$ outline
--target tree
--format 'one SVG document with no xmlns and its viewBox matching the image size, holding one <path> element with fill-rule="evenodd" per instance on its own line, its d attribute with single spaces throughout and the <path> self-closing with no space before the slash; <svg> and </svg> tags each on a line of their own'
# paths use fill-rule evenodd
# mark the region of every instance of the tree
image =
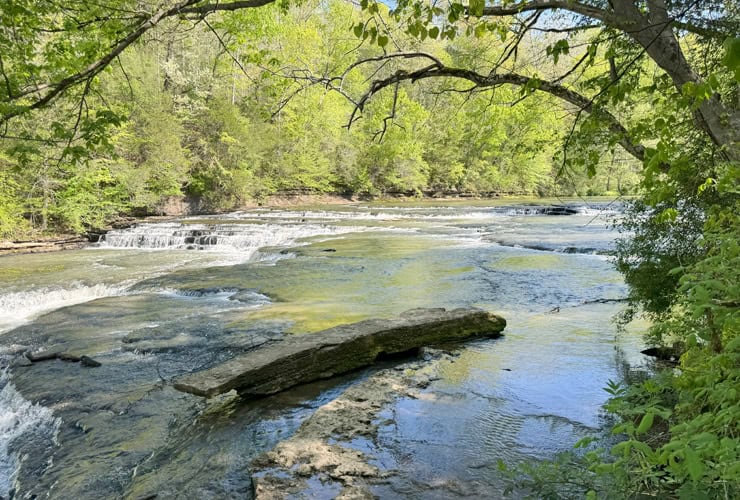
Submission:
<svg viewBox="0 0 740 500">
<path fill-rule="evenodd" d="M 650 0 L 643 3 L 629 0 L 590 1 L 554 0 L 505 1 L 486 6 L 484 1 L 476 1 L 467 6 L 454 1 L 445 9 L 416 0 L 401 0 L 390 13 L 413 38 L 453 38 L 461 32 L 478 35 L 488 31 L 498 32 L 503 40 L 511 30 L 515 36 L 498 62 L 484 71 L 447 65 L 428 53 L 394 52 L 353 63 L 350 70 L 369 62 L 385 62 L 391 60 L 421 60 L 425 65 L 399 69 L 394 74 L 373 81 L 368 91 L 355 101 L 359 111 L 378 91 L 401 82 L 441 77 L 467 80 L 479 88 L 512 85 L 550 93 L 587 113 L 595 114 L 627 152 L 643 161 L 646 153 L 620 121 L 602 104 L 605 99 L 614 98 L 614 90 L 645 54 L 669 77 L 675 88 L 695 96 L 694 114 L 699 125 L 719 148 L 719 153 L 731 160 L 739 160 L 740 111 L 722 101 L 715 79 L 704 77 L 689 62 L 676 33 L 690 33 L 715 42 L 736 33 L 738 10 L 732 3 L 715 0 L 711 2 Z M 150 31 L 158 28 L 183 29 L 203 21 L 215 13 L 238 11 L 268 5 L 272 0 L 252 0 L 218 3 L 189 0 L 167 3 L 153 10 L 144 10 L 135 2 L 125 0 L 116 5 L 105 4 L 91 8 L 83 2 L 62 5 L 9 2 L 0 33 L 0 71 L 4 85 L 0 86 L 0 123 L 8 136 L 8 122 L 69 95 L 83 104 L 97 75 L 119 59 L 121 53 Z M 567 34 L 547 49 L 555 61 L 570 50 L 568 40 L 574 34 L 595 28 L 599 30 L 573 68 L 553 80 L 514 72 L 518 45 L 528 32 L 549 31 Z M 596 53 L 601 45 L 607 45 L 612 79 L 602 81 L 591 95 L 580 94 L 566 81 L 569 76 L 597 63 Z M 367 0 L 361 3 L 370 17 L 356 26 L 355 33 L 378 44 L 385 50 L 391 40 L 397 44 L 384 16 L 385 7 Z M 635 58 L 622 61 L 614 45 L 627 38 L 640 48 Z M 339 77 L 323 75 L 314 81 L 336 89 L 347 73 Z M 738 45 L 733 41 L 728 52 L 736 54 Z M 71 127 L 74 135 L 79 134 L 79 123 Z"/>
<path fill-rule="evenodd" d="M 677 341 L 689 350 L 680 375 L 646 385 L 612 406 L 625 419 L 618 429 L 628 435 L 611 470 L 626 477 L 628 492 L 695 497 L 698 492 L 737 494 L 738 332 L 738 180 L 740 169 L 740 91 L 740 7 L 731 0 L 482 0 L 437 2 L 401 0 L 387 4 L 361 0 L 360 9 L 335 1 L 300 4 L 262 0 L 227 1 L 169 0 L 148 6 L 134 0 L 47 2 L 5 0 L 0 27 L 0 236 L 25 227 L 25 215 L 40 228 L 52 223 L 80 231 L 124 207 L 156 205 L 160 196 L 184 192 L 201 197 L 212 208 L 227 208 L 243 198 L 283 188 L 367 192 L 434 189 L 546 190 L 551 188 L 553 165 L 559 180 L 582 190 L 603 176 L 606 189 L 628 177 L 635 162 L 642 165 L 640 188 L 644 194 L 621 227 L 635 234 L 619 243 L 618 264 L 631 288 L 632 302 L 653 316 L 655 340 Z M 657 419 L 665 419 L 671 432 L 666 444 L 646 443 L 645 434 Z M 137 42 L 155 42 L 156 54 Z"/>
<path fill-rule="evenodd" d="M 715 41 L 736 33 L 737 7 L 719 0 L 709 2 L 652 0 L 637 2 L 630 0 L 587 1 L 557 0 L 501 1 L 488 6 L 480 0 L 470 3 L 469 7 L 453 1 L 447 10 L 415 0 L 401 0 L 391 12 L 395 18 L 407 17 L 406 31 L 417 38 L 455 37 L 459 32 L 461 18 L 486 20 L 515 16 L 515 42 L 508 53 L 513 54 L 524 33 L 531 30 L 555 30 L 562 33 L 573 33 L 592 27 L 631 39 L 668 75 L 676 88 L 682 91 L 688 86 L 701 89 L 695 112 L 698 123 L 728 159 L 739 160 L 740 111 L 724 103 L 712 84 L 690 65 L 676 35 L 681 30 Z M 168 23 L 198 23 L 214 13 L 235 11 L 263 6 L 273 0 L 251 0 L 217 3 L 188 0 L 169 2 L 154 10 L 142 10 L 138 3 L 126 0 L 115 5 L 103 4 L 92 7 L 84 2 L 60 4 L 9 2 L 4 13 L 0 42 L 3 55 L 0 65 L 4 85 L 0 87 L 0 125 L 6 125 L 10 119 L 47 106 L 58 98 L 75 90 L 83 101 L 93 79 L 147 32 Z M 399 81 L 441 76 L 466 79 L 478 86 L 514 84 L 549 92 L 588 112 L 594 111 L 594 100 L 578 94 L 555 81 L 549 81 L 518 74 L 505 68 L 506 57 L 487 74 L 448 66 L 433 58 L 426 58 L 427 67 L 375 82 L 367 96 Z M 385 48 L 393 33 L 384 33 L 378 15 L 381 9 L 377 3 L 365 0 L 361 4 L 373 18 L 359 27 L 358 34 L 370 33 L 374 41 Z M 634 144 L 614 117 L 602 110 L 602 117 L 621 138 L 620 142 L 632 154 L 642 160 L 643 150 Z M 507 23 L 475 24 L 471 32 L 480 33 L 488 29 L 507 33 L 511 26 Z M 554 57 L 569 50 L 567 42 L 554 45 L 550 51 Z M 542 14 L 560 11 L 572 13 L 570 18 Z M 617 77 L 635 64 L 630 62 L 617 69 Z M 36 63 L 41 55 L 45 64 Z M 368 99 L 360 99 L 360 108 Z M 585 64 L 595 62 L 591 56 Z M 718 19 L 712 12 L 722 13 Z M 598 41 L 588 47 L 598 47 Z"/>
</svg>

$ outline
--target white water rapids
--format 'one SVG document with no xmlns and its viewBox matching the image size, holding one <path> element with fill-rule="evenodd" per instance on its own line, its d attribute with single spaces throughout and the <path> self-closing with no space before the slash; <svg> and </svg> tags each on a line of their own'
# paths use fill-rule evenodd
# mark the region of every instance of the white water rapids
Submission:
<svg viewBox="0 0 740 500">
<path fill-rule="evenodd" d="M 91 258 L 100 253 L 120 251 L 139 251 L 137 265 L 129 267 L 127 279 L 111 283 L 105 281 L 107 268 L 114 270 L 126 269 L 114 264 L 91 266 L 82 259 L 77 262 L 77 270 L 58 265 L 54 270 L 60 277 L 46 286 L 37 286 L 35 281 L 11 284 L 0 291 L 0 348 L 3 333 L 25 324 L 46 313 L 103 298 L 126 295 L 137 282 L 187 265 L 208 266 L 232 265 L 253 260 L 275 261 L 280 256 L 279 252 L 260 254 L 259 249 L 266 247 L 287 247 L 296 245 L 299 240 L 319 236 L 331 236 L 359 230 L 355 227 L 340 227 L 323 224 L 191 224 L 179 222 L 163 223 L 143 223 L 129 229 L 112 231 L 97 245 L 86 251 Z M 8 497 L 13 487 L 13 478 L 19 464 L 19 458 L 8 450 L 12 441 L 30 433 L 52 436 L 60 422 L 53 418 L 51 410 L 25 400 L 7 378 L 7 368 L 2 367 L 12 359 L 0 350 L 0 405 L 0 499 Z M 193 259 L 192 252 L 184 252 L 182 256 L 164 264 L 154 263 L 146 251 L 197 250 L 206 251 L 197 253 L 199 258 Z M 172 293 L 163 288 L 162 293 Z"/>
<path fill-rule="evenodd" d="M 354 206 L 305 210 L 259 209 L 217 216 L 191 217 L 160 223 L 141 223 L 128 229 L 112 231 L 86 250 L 0 257 L 0 498 L 23 494 L 30 486 L 21 482 L 29 467 L 15 443 L 40 443 L 42 449 L 53 447 L 55 431 L 78 422 L 55 407 L 63 423 L 47 408 L 24 399 L 19 390 L 34 401 L 41 400 L 22 383 L 33 375 L 34 387 L 60 394 L 55 372 L 36 378 L 45 368 L 8 367 L 19 350 L 39 348 L 33 336 L 49 335 L 92 348 L 91 354 L 104 363 L 94 374 L 112 372 L 110 386 L 81 388 L 79 392 L 106 406 L 121 383 L 132 383 L 130 371 L 139 358 L 124 350 L 121 336 L 144 329 L 178 333 L 176 338 L 205 348 L 203 356 L 221 353 L 234 336 L 247 340 L 258 322 L 276 319 L 320 326 L 328 318 L 382 317 L 401 308 L 440 306 L 497 308 L 513 319 L 507 343 L 467 349 L 447 382 L 456 404 L 450 419 L 429 401 L 430 410 L 401 407 L 428 415 L 439 415 L 441 429 L 455 422 L 488 427 L 471 437 L 512 433 L 512 428 L 495 428 L 505 412 L 540 442 L 550 436 L 557 447 L 579 431 L 575 426 L 598 427 L 599 380 L 614 376 L 610 350 L 601 349 L 613 337 L 599 310 L 547 315 L 556 306 L 574 306 L 592 299 L 618 297 L 623 291 L 620 278 L 614 275 L 602 254 L 610 250 L 614 236 L 597 210 L 578 204 L 556 215 L 541 206 L 471 206 Z M 126 467 L 109 450 L 90 451 L 90 475 L 113 485 L 107 471 Z M 49 469 L 63 476 L 77 463 L 58 452 L 35 488 L 43 490 Z M 181 419 L 174 401 L 163 402 L 159 393 L 150 410 L 133 413 L 159 419 L 158 410 Z M 83 384 L 91 382 L 89 373 L 67 362 L 58 367 Z M 442 444 L 459 458 L 460 478 L 468 472 L 464 454 L 451 440 Z M 557 398 L 548 384 L 555 380 L 573 387 L 572 394 Z M 428 436 L 408 431 L 402 438 L 422 449 Z M 171 358 L 170 373 L 196 366 L 189 360 Z M 537 369 L 509 370 L 541 354 Z M 552 415 L 562 419 L 562 437 L 546 425 Z M 597 367 L 585 372 L 581 365 L 599 355 Z M 496 458 L 501 451 L 494 442 L 483 451 Z M 257 311 L 263 320 L 243 319 L 244 311 Z M 224 436 L 225 444 L 248 438 L 237 434 Z M 583 411 L 572 408 L 575 400 L 585 401 Z M 89 436 L 112 429 L 100 424 Z M 471 397 L 470 388 L 490 399 Z M 198 469 L 188 469 L 182 474 L 198 476 Z M 99 496 L 117 496 L 103 487 Z M 571 332 L 571 322 L 584 331 Z M 131 393 L 145 393 L 143 384 Z M 417 452 L 416 460 L 432 454 Z M 542 367 L 558 366 L 547 374 Z M 410 417 L 409 426 L 421 420 Z"/>
<path fill-rule="evenodd" d="M 62 278 L 58 282 L 40 287 L 34 282 L 5 287 L 5 291 L 0 291 L 0 334 L 25 323 L 43 314 L 65 307 L 83 303 L 101 298 L 125 295 L 131 286 L 142 280 L 184 266 L 211 266 L 230 265 L 257 260 L 273 262 L 281 257 L 280 252 L 260 253 L 261 248 L 295 246 L 300 240 L 320 236 L 332 236 L 357 231 L 363 228 L 322 224 L 197 224 L 178 222 L 161 223 L 143 223 L 128 229 L 111 231 L 96 245 L 88 251 L 104 250 L 155 251 L 204 250 L 194 257 L 192 252 L 184 252 L 180 258 L 162 265 L 145 253 L 140 254 L 138 265 L 142 268 L 136 277 L 130 275 L 124 280 L 112 283 L 106 282 L 105 267 L 119 267 L 114 265 L 99 265 L 97 269 L 92 269 L 83 262 L 77 264 L 86 267 L 73 271 L 72 279 L 68 281 Z M 66 268 L 60 270 L 59 275 L 67 276 Z"/>
<path fill-rule="evenodd" d="M 12 490 L 13 480 L 19 464 L 19 457 L 9 451 L 9 447 L 13 440 L 28 434 L 33 434 L 38 437 L 43 436 L 49 441 L 53 441 L 61 421 L 53 417 L 52 411 L 45 407 L 25 400 L 8 379 L 7 369 L 1 369 L 0 374 L 0 498 L 7 498 Z"/>
</svg>

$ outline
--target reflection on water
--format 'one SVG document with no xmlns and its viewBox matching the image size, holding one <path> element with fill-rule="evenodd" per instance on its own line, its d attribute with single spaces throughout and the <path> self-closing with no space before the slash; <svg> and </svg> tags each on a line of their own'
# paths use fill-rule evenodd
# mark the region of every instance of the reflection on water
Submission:
<svg viewBox="0 0 740 500">
<path fill-rule="evenodd" d="M 174 391 L 168 383 L 172 377 L 213 364 L 286 334 L 306 334 L 338 324 L 374 317 L 391 317 L 409 308 L 478 306 L 504 315 L 509 320 L 505 338 L 466 345 L 456 359 L 439 365 L 439 376 L 418 399 L 401 399 L 385 410 L 376 451 L 380 465 L 400 471 L 392 481 L 373 490 L 377 495 L 428 498 L 501 493 L 496 462 L 549 457 L 599 427 L 604 381 L 619 376 L 619 355 L 640 364 L 635 334 L 617 338 L 610 318 L 619 308 L 613 304 L 586 304 L 597 299 L 617 299 L 625 294 L 624 285 L 606 257 L 614 236 L 594 207 L 572 206 L 573 215 L 545 215 L 539 208 L 480 203 L 406 206 L 377 205 L 297 210 L 266 209 L 145 226 L 113 235 L 98 248 L 52 254 L 0 258 L 0 356 L 2 367 L 12 362 L 11 352 L 24 347 L 90 355 L 103 364 L 92 370 L 58 360 L 10 369 L 13 388 L 22 394 L 0 416 L 16 415 L 32 401 L 61 419 L 56 441 L 21 463 L 17 486 L 25 493 L 81 498 L 132 496 L 157 491 L 163 496 L 223 497 L 249 494 L 248 460 L 288 436 L 313 410 L 363 373 L 300 388 L 248 404 L 234 400 L 208 401 Z M 33 441 L 25 425 L 1 435 L 0 496 L 7 495 L 19 455 Z"/>
</svg>

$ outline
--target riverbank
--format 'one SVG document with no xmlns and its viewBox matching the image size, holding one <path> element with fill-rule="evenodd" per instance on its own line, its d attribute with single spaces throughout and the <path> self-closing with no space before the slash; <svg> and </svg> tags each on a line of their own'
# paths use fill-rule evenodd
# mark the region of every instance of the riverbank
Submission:
<svg viewBox="0 0 740 500">
<path fill-rule="evenodd" d="M 56 235 L 43 236 L 36 238 L 25 240 L 6 241 L 0 240 L 0 256 L 5 255 L 23 253 L 42 253 L 63 250 L 79 249 L 85 246 L 89 241 L 88 237 L 71 234 L 54 234 Z"/>
</svg>

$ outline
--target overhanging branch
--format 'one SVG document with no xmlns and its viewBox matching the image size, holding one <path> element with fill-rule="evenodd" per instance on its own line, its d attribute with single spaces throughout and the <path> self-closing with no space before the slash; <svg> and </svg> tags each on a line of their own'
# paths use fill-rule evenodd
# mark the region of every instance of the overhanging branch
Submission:
<svg viewBox="0 0 740 500">
<path fill-rule="evenodd" d="M 0 125 L 7 123 L 10 119 L 36 109 L 43 108 L 69 89 L 84 82 L 90 82 L 125 50 L 139 39 L 147 32 L 154 28 L 167 18 L 190 14 L 205 15 L 209 13 L 221 10 L 234 10 L 260 7 L 274 2 L 274 0 L 247 0 L 223 4 L 218 3 L 193 6 L 203 0 L 181 0 L 173 5 L 159 10 L 150 16 L 142 19 L 128 35 L 115 43 L 110 51 L 106 53 L 80 71 L 56 82 L 51 82 L 35 85 L 29 90 L 8 97 L 7 102 L 13 102 L 34 94 L 39 96 L 29 104 L 19 105 L 0 115 Z"/>
<path fill-rule="evenodd" d="M 601 21 L 608 24 L 614 22 L 614 18 L 613 14 L 603 9 L 579 2 L 570 0 L 535 0 L 531 1 L 524 1 L 505 6 L 494 6 L 484 7 L 483 12 L 483 17 L 488 16 L 495 17 L 516 15 L 525 12 L 549 10 L 566 10 L 587 17 Z"/>
<path fill-rule="evenodd" d="M 628 17 L 620 15 L 619 8 L 615 7 L 616 12 L 603 9 L 577 1 L 569 0 L 529 0 L 505 6 L 488 6 L 483 9 L 483 17 L 497 17 L 512 16 L 527 12 L 551 10 L 564 10 L 588 18 L 600 21 L 606 25 L 622 30 L 628 33 L 634 30 L 643 30 L 646 26 L 633 26 Z M 722 39 L 735 34 L 730 30 L 715 29 L 709 26 L 703 26 L 681 19 L 682 16 L 676 16 L 668 21 L 672 27 L 708 38 Z M 542 31 L 557 32 L 568 32 L 597 27 L 599 25 L 584 25 L 557 29 L 549 28 Z"/>
<path fill-rule="evenodd" d="M 276 0 L 242 0 L 244 1 L 239 1 L 223 3 L 215 3 L 198 6 L 188 7 L 180 9 L 179 14 L 184 15 L 190 14 L 205 15 L 219 11 L 233 11 L 264 6 L 274 2 Z M 198 2 L 190 2 L 194 4 Z"/>
<path fill-rule="evenodd" d="M 643 146 L 632 141 L 627 130 L 612 113 L 605 109 L 596 105 L 592 100 L 556 82 L 545 81 L 515 73 L 490 74 L 486 75 L 467 69 L 446 66 L 439 62 L 413 71 L 399 70 L 387 77 L 373 81 L 367 92 L 358 99 L 347 126 L 351 126 L 368 101 L 376 94 L 387 87 L 393 86 L 405 81 L 413 83 L 421 80 L 433 78 L 451 78 L 465 80 L 474 84 L 476 89 L 491 88 L 503 85 L 512 85 L 548 93 L 575 106 L 584 112 L 597 115 L 605 124 L 609 131 L 619 137 L 619 144 L 631 155 L 639 161 L 644 161 L 645 151 Z"/>
</svg>

